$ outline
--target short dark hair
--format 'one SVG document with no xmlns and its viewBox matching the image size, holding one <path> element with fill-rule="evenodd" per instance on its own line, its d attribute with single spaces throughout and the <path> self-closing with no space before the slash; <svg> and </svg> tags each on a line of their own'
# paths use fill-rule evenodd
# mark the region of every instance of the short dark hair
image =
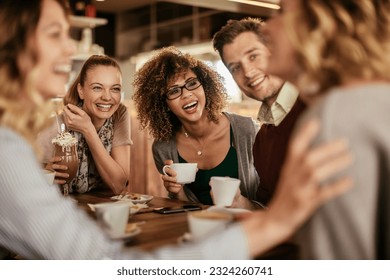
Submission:
<svg viewBox="0 0 390 280">
<path fill-rule="evenodd" d="M 228 20 L 226 24 L 218 31 L 214 34 L 213 39 L 213 44 L 214 50 L 218 52 L 223 61 L 223 47 L 227 44 L 232 43 L 235 38 L 239 35 L 244 32 L 252 32 L 257 35 L 260 40 L 264 45 L 266 41 L 264 36 L 261 31 L 261 27 L 264 25 L 264 21 L 259 18 L 253 18 L 250 17 L 239 20 Z"/>
</svg>

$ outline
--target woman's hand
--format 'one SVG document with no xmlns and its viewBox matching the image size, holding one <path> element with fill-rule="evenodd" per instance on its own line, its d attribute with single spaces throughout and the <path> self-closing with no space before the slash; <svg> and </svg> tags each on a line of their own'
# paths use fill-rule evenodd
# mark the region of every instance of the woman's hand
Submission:
<svg viewBox="0 0 390 280">
<path fill-rule="evenodd" d="M 52 157 L 47 164 L 46 163 L 45 169 L 50 170 L 54 170 L 55 172 L 55 178 L 54 183 L 60 185 L 67 183 L 65 179 L 69 177 L 69 174 L 65 171 L 69 168 L 65 165 L 60 164 L 61 160 L 61 157 Z"/>
<path fill-rule="evenodd" d="M 231 208 L 241 208 L 250 210 L 254 210 L 260 208 L 255 204 L 253 203 L 241 194 L 240 188 L 238 188 L 232 203 Z"/>
<path fill-rule="evenodd" d="M 333 177 L 350 166 L 353 158 L 346 141 L 341 139 L 330 141 L 314 147 L 310 146 L 319 129 L 319 120 L 311 120 L 303 127 L 290 143 L 286 160 L 281 171 L 281 176 L 274 195 L 267 210 L 254 212 L 242 220 L 247 235 L 252 257 L 262 253 L 290 237 L 312 214 L 316 209 L 329 200 L 342 194 L 351 188 L 353 183 L 351 177 L 338 177 L 330 181 L 324 181 Z"/>
<path fill-rule="evenodd" d="M 276 219 L 285 219 L 287 214 L 291 217 L 286 220 L 285 226 L 291 226 L 292 231 L 302 224 L 316 209 L 329 200 L 340 195 L 352 187 L 352 179 L 349 177 L 335 177 L 345 170 L 352 164 L 353 157 L 349 149 L 348 142 L 344 139 L 339 139 L 323 143 L 313 148 L 310 144 L 319 130 L 319 121 L 315 120 L 311 120 L 300 130 L 298 135 L 291 141 L 286 160 L 281 172 L 281 176 L 274 197 L 270 203 L 269 210 Z"/>
<path fill-rule="evenodd" d="M 90 117 L 85 111 L 78 107 L 72 104 L 67 104 L 64 108 L 64 119 L 67 126 L 69 130 L 71 130 L 79 132 L 83 134 L 84 134 L 90 129 L 95 129 L 91 121 Z"/>
<path fill-rule="evenodd" d="M 181 184 L 176 183 L 177 181 L 177 175 L 176 171 L 171 168 L 166 168 L 165 173 L 166 171 L 167 175 L 162 175 L 163 184 L 167 191 L 173 194 L 179 194 L 183 189 L 183 185 Z M 165 165 L 169 165 L 173 163 L 173 161 L 171 160 L 165 160 L 164 163 Z"/>
</svg>

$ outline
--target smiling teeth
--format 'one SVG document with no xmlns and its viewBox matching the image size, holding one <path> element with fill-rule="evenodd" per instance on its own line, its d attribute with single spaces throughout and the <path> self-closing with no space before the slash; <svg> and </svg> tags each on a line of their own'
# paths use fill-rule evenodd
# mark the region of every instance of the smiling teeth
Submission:
<svg viewBox="0 0 390 280">
<path fill-rule="evenodd" d="M 54 71 L 57 73 L 65 74 L 70 73 L 72 69 L 72 65 L 68 64 L 66 65 L 57 65 L 54 67 Z"/>
<path fill-rule="evenodd" d="M 97 107 L 108 109 L 111 108 L 111 105 L 109 105 L 97 104 Z"/>
<path fill-rule="evenodd" d="M 192 102 L 184 106 L 183 108 L 186 109 L 193 106 L 197 104 L 197 102 L 195 101 L 193 102 Z"/>
<path fill-rule="evenodd" d="M 266 76 L 262 76 L 262 77 L 256 80 L 252 83 L 251 82 L 250 86 L 253 87 L 259 84 L 264 81 Z"/>
</svg>

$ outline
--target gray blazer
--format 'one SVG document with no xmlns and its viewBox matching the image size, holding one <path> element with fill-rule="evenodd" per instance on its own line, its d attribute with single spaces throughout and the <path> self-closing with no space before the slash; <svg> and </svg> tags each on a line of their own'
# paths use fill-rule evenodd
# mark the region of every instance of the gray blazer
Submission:
<svg viewBox="0 0 390 280">
<path fill-rule="evenodd" d="M 257 173 L 253 164 L 253 156 L 252 149 L 257 132 L 259 129 L 259 125 L 251 118 L 225 112 L 226 116 L 230 121 L 234 136 L 233 141 L 233 145 L 236 149 L 237 153 L 238 163 L 239 178 L 241 182 L 240 188 L 241 194 L 250 200 L 255 200 L 257 188 L 259 184 L 259 178 Z M 154 141 L 152 148 L 154 160 L 158 170 L 162 175 L 162 168 L 166 159 L 171 159 L 175 162 L 179 162 L 175 136 L 168 141 Z M 197 198 L 189 189 L 184 186 L 185 193 L 190 200 L 197 202 Z"/>
</svg>

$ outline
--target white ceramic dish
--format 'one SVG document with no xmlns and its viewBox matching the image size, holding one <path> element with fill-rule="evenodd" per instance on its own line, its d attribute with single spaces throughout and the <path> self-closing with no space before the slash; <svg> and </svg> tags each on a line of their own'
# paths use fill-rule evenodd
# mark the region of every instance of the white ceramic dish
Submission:
<svg viewBox="0 0 390 280">
<path fill-rule="evenodd" d="M 130 239 L 130 238 L 135 236 L 141 233 L 141 229 L 138 227 L 133 230 L 129 232 L 125 232 L 124 234 L 118 236 L 110 235 L 110 238 L 116 240 Z"/>
<path fill-rule="evenodd" d="M 207 211 L 216 212 L 225 213 L 234 214 L 238 214 L 247 213 L 251 212 L 251 211 L 247 209 L 235 208 L 228 208 L 216 206 L 212 206 L 208 208 Z"/>
<path fill-rule="evenodd" d="M 132 200 L 131 195 L 124 195 L 123 197 L 119 195 L 111 197 L 112 200 L 123 201 L 131 201 L 131 202 L 136 204 L 138 203 L 145 204 L 151 201 L 154 197 L 151 195 L 141 194 L 139 198 L 140 199 L 133 199 Z"/>
<path fill-rule="evenodd" d="M 144 204 L 136 204 L 129 200 L 120 200 L 112 203 L 127 203 L 129 206 L 130 210 L 129 214 L 131 215 L 136 214 L 139 210 L 144 208 L 148 208 L 148 205 Z M 94 204 L 88 204 L 88 205 L 93 212 L 95 212 L 95 209 Z"/>
</svg>

